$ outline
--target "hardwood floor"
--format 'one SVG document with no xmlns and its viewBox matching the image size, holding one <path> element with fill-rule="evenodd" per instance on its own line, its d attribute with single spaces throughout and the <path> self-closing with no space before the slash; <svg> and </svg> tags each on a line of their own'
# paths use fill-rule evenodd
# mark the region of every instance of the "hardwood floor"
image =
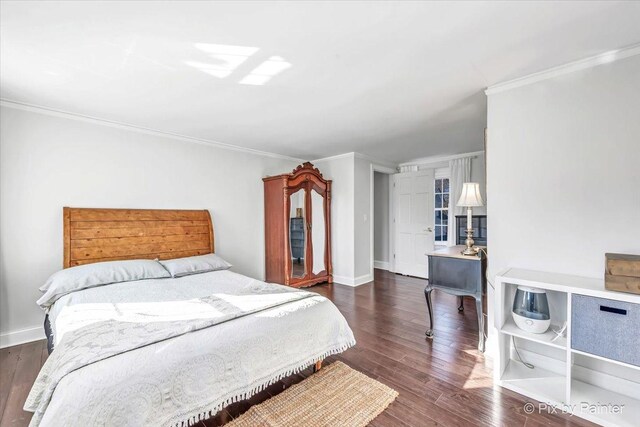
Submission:
<svg viewBox="0 0 640 427">
<path fill-rule="evenodd" d="M 434 291 L 435 335 L 433 341 L 425 339 L 426 321 L 426 306 L 423 293 L 425 281 L 375 270 L 375 282 L 354 288 L 341 285 L 319 285 L 310 289 L 332 299 L 345 317 L 356 335 L 357 345 L 340 355 L 328 358 L 325 363 L 341 360 L 352 367 L 390 386 L 399 392 L 397 400 L 372 422 L 372 426 L 521 426 L 582 426 L 593 425 L 579 418 L 546 414 L 526 414 L 523 405 L 530 400 L 510 391 L 492 385 L 491 365 L 477 349 L 477 328 L 475 307 L 472 299 L 465 299 L 464 313 L 458 313 L 455 297 Z M 47 356 L 45 340 L 0 350 L 1 385 L 0 390 L 0 426 L 26 426 L 32 414 L 22 411 L 22 407 L 32 383 Z M 221 425 L 244 412 L 252 405 L 263 401 L 312 374 L 310 368 L 301 373 L 274 384 L 251 399 L 231 405 L 210 420 L 198 423 L 198 427 L 205 427 Z"/>
<path fill-rule="evenodd" d="M 0 350 L 0 411 L 1 415 L 0 426 L 27 426 L 31 418 L 31 413 L 22 410 L 25 401 L 30 389 L 47 357 L 46 340 L 42 340 L 17 346 L 6 348 Z"/>
</svg>

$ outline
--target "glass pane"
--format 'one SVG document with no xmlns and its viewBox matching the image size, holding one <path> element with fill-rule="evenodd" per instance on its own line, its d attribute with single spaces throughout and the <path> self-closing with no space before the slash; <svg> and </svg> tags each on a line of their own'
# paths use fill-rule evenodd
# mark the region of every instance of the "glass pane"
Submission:
<svg viewBox="0 0 640 427">
<path fill-rule="evenodd" d="M 448 234 L 447 232 L 448 228 L 447 226 L 443 226 L 442 229 L 442 241 L 447 241 L 448 239 Z"/>
<path fill-rule="evenodd" d="M 312 222 L 311 227 L 311 238 L 313 254 L 312 273 L 317 274 L 326 269 L 325 264 L 325 228 L 324 205 L 324 197 L 314 189 L 311 192 L 311 201 L 312 213 L 311 218 Z"/>
<path fill-rule="evenodd" d="M 441 239 L 442 231 L 442 227 L 440 226 L 436 226 L 435 229 L 435 241 L 442 241 Z"/>
<path fill-rule="evenodd" d="M 444 208 L 448 208 L 449 206 L 449 194 L 445 194 L 441 197 L 443 197 L 443 206 Z"/>
<path fill-rule="evenodd" d="M 435 193 L 442 193 L 442 180 L 440 179 L 436 179 L 435 182 Z"/>
<path fill-rule="evenodd" d="M 447 225 L 448 223 L 448 210 L 443 210 L 441 214 L 442 218 L 442 224 Z"/>
<path fill-rule="evenodd" d="M 437 225 L 441 224 L 441 218 L 442 214 L 441 211 L 437 210 L 436 209 L 435 216 L 435 224 Z"/>
<path fill-rule="evenodd" d="M 443 179 L 443 183 L 442 185 L 444 194 L 445 193 L 449 193 L 449 179 Z"/>
<path fill-rule="evenodd" d="M 291 278 L 300 278 L 306 275 L 305 255 L 306 227 L 305 228 L 306 217 L 304 209 L 305 201 L 305 193 L 304 189 L 300 189 L 290 195 L 290 228 L 289 232 L 290 240 L 290 247 L 292 263 Z"/>
<path fill-rule="evenodd" d="M 436 196 L 435 194 L 435 208 L 442 208 L 442 195 L 437 194 Z"/>
</svg>

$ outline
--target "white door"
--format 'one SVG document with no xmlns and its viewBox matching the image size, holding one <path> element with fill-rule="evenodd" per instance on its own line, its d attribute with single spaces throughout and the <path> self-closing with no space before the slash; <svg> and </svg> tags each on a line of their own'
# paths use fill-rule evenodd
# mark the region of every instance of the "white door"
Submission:
<svg viewBox="0 0 640 427">
<path fill-rule="evenodd" d="M 434 212 L 433 203 L 434 169 L 400 173 L 394 175 L 395 213 L 394 219 L 395 231 L 395 272 L 402 274 L 425 278 L 428 278 L 428 263 L 426 254 L 434 249 Z"/>
</svg>

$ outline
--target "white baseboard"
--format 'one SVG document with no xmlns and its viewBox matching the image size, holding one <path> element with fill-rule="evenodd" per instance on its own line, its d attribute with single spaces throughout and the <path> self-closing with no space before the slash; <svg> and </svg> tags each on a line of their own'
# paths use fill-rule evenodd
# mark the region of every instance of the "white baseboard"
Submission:
<svg viewBox="0 0 640 427">
<path fill-rule="evenodd" d="M 345 276 L 340 276 L 334 275 L 333 278 L 335 283 L 341 284 L 349 286 L 353 286 L 353 287 L 368 283 L 374 280 L 372 274 L 367 274 L 357 277 L 353 278 Z"/>
<path fill-rule="evenodd" d="M 47 338 L 46 337 L 43 326 L 39 326 L 35 327 L 29 328 L 9 332 L 0 334 L 0 348 L 4 348 L 39 340 Z"/>
<path fill-rule="evenodd" d="M 389 271 L 390 267 L 390 263 L 387 261 L 380 261 L 374 260 L 374 268 Z"/>
</svg>

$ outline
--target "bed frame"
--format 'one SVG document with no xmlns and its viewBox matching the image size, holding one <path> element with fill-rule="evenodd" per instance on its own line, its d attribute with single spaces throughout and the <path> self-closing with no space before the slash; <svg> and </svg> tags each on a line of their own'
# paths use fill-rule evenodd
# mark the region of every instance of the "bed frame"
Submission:
<svg viewBox="0 0 640 427">
<path fill-rule="evenodd" d="M 170 210 L 124 209 L 79 208 L 63 207 L 64 255 L 63 268 L 104 261 L 135 259 L 169 259 L 214 253 L 214 231 L 209 210 Z M 317 361 L 313 367 L 316 372 L 322 367 L 322 361 Z M 49 353 L 53 347 L 48 333 L 49 342 Z M 45 317 L 45 330 L 50 327 Z"/>
<path fill-rule="evenodd" d="M 138 209 L 104 209 L 63 207 L 64 256 L 63 261 L 63 268 L 104 261 L 135 259 L 169 259 L 214 253 L 214 231 L 210 215 L 207 210 L 160 210 Z"/>
</svg>

